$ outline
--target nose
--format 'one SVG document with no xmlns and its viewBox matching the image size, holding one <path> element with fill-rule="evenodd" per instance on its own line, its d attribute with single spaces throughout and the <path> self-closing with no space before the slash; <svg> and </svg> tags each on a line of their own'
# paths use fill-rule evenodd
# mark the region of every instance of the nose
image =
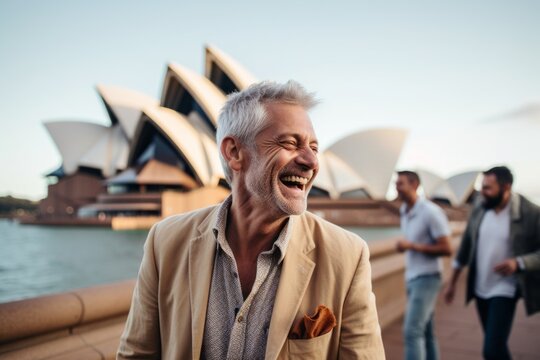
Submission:
<svg viewBox="0 0 540 360">
<path fill-rule="evenodd" d="M 296 162 L 306 168 L 306 170 L 313 170 L 318 169 L 318 158 L 317 154 L 314 150 L 309 147 L 304 147 L 299 153 L 296 159 Z"/>
</svg>

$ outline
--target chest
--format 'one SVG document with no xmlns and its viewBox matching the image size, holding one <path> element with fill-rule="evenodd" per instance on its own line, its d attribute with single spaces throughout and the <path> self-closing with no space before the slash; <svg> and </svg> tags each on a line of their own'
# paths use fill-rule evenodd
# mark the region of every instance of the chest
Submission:
<svg viewBox="0 0 540 360">
<path fill-rule="evenodd" d="M 477 255 L 490 258 L 504 258 L 510 256 L 512 252 L 512 246 L 510 238 L 510 221 L 509 217 L 490 211 L 485 214 L 485 215 L 478 229 L 477 248 Z"/>
<path fill-rule="evenodd" d="M 414 213 L 402 215 L 400 227 L 402 232 L 406 238 L 410 241 L 425 243 L 429 243 L 433 241 L 428 219 L 420 213 Z"/>
<path fill-rule="evenodd" d="M 489 242 L 501 244 L 510 242 L 510 230 L 511 226 L 509 214 L 501 213 L 497 213 L 493 211 L 487 211 L 478 227 L 478 242 Z"/>
<path fill-rule="evenodd" d="M 280 266 L 274 261 L 271 255 L 252 261 L 236 260 L 222 253 L 223 256 L 217 256 L 213 273 L 209 296 L 204 338 L 203 351 L 207 358 L 260 358 L 264 357 L 267 335 L 271 318 L 273 306 L 280 275 Z"/>
<path fill-rule="evenodd" d="M 247 299 L 252 290 L 257 274 L 257 260 L 251 260 L 240 260 L 236 262 L 238 273 L 238 279 L 239 279 L 242 292 L 243 299 Z"/>
</svg>

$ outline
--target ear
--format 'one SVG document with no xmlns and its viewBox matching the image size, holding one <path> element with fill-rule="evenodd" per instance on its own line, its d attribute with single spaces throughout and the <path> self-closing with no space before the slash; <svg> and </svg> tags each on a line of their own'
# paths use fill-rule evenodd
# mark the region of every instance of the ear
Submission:
<svg viewBox="0 0 540 360">
<path fill-rule="evenodd" d="M 223 157 L 233 171 L 241 171 L 244 159 L 243 152 L 237 139 L 233 137 L 225 137 L 221 143 L 220 150 Z"/>
</svg>

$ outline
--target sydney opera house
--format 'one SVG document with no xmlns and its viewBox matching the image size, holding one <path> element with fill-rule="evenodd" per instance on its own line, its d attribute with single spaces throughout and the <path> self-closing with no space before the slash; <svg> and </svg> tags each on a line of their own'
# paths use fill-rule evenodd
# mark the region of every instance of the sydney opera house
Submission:
<svg viewBox="0 0 540 360">
<path fill-rule="evenodd" d="M 228 94 L 243 89 L 258 80 L 232 58 L 215 47 L 207 46 L 205 50 L 205 70 L 203 76 L 178 64 L 170 63 L 167 67 L 160 100 L 131 90 L 113 86 L 98 85 L 97 89 L 110 119 L 110 126 L 73 120 L 45 122 L 45 126 L 62 157 L 62 165 L 48 174 L 48 196 L 40 202 L 40 216 L 33 221 L 45 224 L 71 223 L 112 225 L 117 228 L 134 228 L 147 227 L 159 218 L 220 202 L 229 192 L 219 160 L 215 136 L 218 114 Z M 405 129 L 371 129 L 351 134 L 331 145 L 320 154 L 320 171 L 310 195 L 310 209 L 332 220 L 352 223 L 368 214 L 378 223 L 395 222 L 396 205 L 385 200 L 407 133 Z M 446 179 L 425 170 L 420 170 L 425 195 L 438 200 L 450 209 L 458 208 L 472 199 L 477 172 L 468 172 Z M 347 209 L 348 216 L 344 216 L 340 210 Z"/>
</svg>

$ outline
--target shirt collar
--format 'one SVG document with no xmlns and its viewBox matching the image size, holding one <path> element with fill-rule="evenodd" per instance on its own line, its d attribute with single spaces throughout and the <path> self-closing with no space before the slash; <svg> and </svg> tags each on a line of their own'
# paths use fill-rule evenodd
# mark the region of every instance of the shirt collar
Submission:
<svg viewBox="0 0 540 360">
<path fill-rule="evenodd" d="M 216 240 L 217 251 L 221 250 L 231 257 L 234 258 L 232 251 L 225 236 L 226 230 L 228 212 L 232 203 L 232 195 L 229 195 L 219 207 L 215 223 L 212 229 Z M 291 237 L 294 221 L 294 216 L 289 216 L 287 223 L 283 228 L 274 243 L 271 249 L 262 253 L 263 254 L 272 254 L 276 252 L 276 247 L 279 251 L 280 258 L 279 256 L 278 265 L 282 262 L 285 256 L 286 252 Z"/>
<path fill-rule="evenodd" d="M 511 214 L 512 206 L 511 201 L 510 201 L 497 213 L 494 208 L 487 209 L 486 212 L 491 212 L 496 215 L 500 217 L 502 216 L 511 218 Z"/>
<path fill-rule="evenodd" d="M 400 214 L 403 216 L 407 216 L 411 217 L 415 215 L 419 210 L 419 208 L 421 208 L 423 204 L 426 200 L 424 197 L 418 196 L 416 201 L 413 206 L 408 212 L 406 211 L 407 207 L 407 205 L 405 202 L 401 205 L 400 210 Z"/>
</svg>

